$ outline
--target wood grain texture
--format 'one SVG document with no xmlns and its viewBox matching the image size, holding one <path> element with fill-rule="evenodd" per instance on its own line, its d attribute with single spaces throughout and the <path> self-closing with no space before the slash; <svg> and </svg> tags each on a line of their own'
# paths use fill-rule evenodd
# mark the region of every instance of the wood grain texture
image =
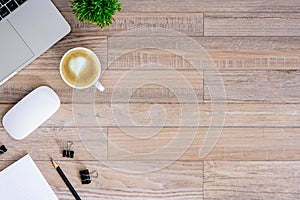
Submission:
<svg viewBox="0 0 300 200">
<path fill-rule="evenodd" d="M 185 199 L 198 200 L 203 198 L 202 185 L 203 163 L 198 161 L 194 162 L 182 162 L 178 161 L 167 167 L 158 171 L 138 174 L 117 171 L 96 161 L 70 161 L 57 161 L 64 172 L 82 199 L 93 200 L 101 199 L 110 200 L 117 200 L 122 199 L 126 200 L 133 199 L 139 199 L 143 200 L 150 199 L 184 200 Z M 60 200 L 72 200 L 74 198 L 65 185 L 53 167 L 50 161 L 37 161 L 36 163 Z M 88 168 L 91 172 L 95 171 L 99 173 L 99 177 L 93 179 L 91 184 L 82 186 L 79 175 L 79 171 Z M 0 161 L 1 169 L 10 164 L 12 162 Z M 121 166 L 125 163 L 123 162 L 114 162 Z M 149 162 L 149 166 L 159 164 L 157 163 Z M 160 179 L 164 176 L 164 180 Z"/>
<path fill-rule="evenodd" d="M 204 19 L 204 35 L 207 36 L 300 36 L 299 32 L 300 30 L 300 15 L 296 13 L 206 13 Z"/>
<path fill-rule="evenodd" d="M 174 1 L 168 0 L 163 2 L 163 7 L 155 6 L 162 3 L 157 0 L 149 1 L 143 0 L 137 2 L 133 0 L 124 0 L 124 9 L 131 11 L 139 11 L 136 9 L 144 9 L 141 11 L 152 11 L 154 10 L 158 12 L 162 12 L 169 11 L 178 12 L 182 11 L 189 12 L 251 12 L 296 12 L 299 7 L 299 2 L 294 0 L 282 1 L 284 0 L 276 0 L 271 2 L 269 1 L 265 1 L 261 0 L 253 2 L 240 0 L 230 0 L 223 4 L 216 0 L 208 0 L 200 1 L 194 0 L 186 2 L 178 0 Z"/>
<path fill-rule="evenodd" d="M 193 58 L 198 55 L 197 61 L 201 63 L 211 60 L 215 65 L 215 67 L 203 65 L 197 66 L 192 64 L 186 59 L 179 55 L 167 52 L 167 48 L 164 50 L 152 49 L 133 51 L 129 53 L 123 54 L 119 57 L 111 62 L 108 67 L 109 69 L 118 70 L 125 70 L 139 68 L 139 69 L 148 70 L 157 69 L 164 70 L 162 66 L 163 65 L 175 70 L 186 70 L 204 69 L 209 70 L 214 69 L 239 70 L 237 69 L 250 70 L 261 70 L 265 69 L 270 70 L 295 70 L 300 68 L 300 60 L 297 55 L 300 51 L 296 49 L 292 52 L 282 50 L 278 50 L 270 46 L 277 42 L 270 41 L 270 45 L 266 45 L 264 48 L 270 50 L 263 50 L 262 47 L 255 47 L 255 45 L 263 40 L 269 40 L 267 39 L 258 39 L 254 38 L 245 40 L 242 38 L 228 39 L 223 37 L 221 44 L 223 44 L 228 40 L 228 46 L 225 45 L 217 47 L 213 45 L 219 42 L 220 38 L 204 38 L 206 39 L 200 38 L 192 38 L 202 46 L 202 48 L 208 53 L 209 57 L 207 58 L 203 57 L 199 54 L 191 53 L 187 54 Z M 110 48 L 109 52 L 117 52 L 115 48 Z M 236 43 L 236 47 L 232 46 Z M 290 41 L 293 43 L 296 41 Z M 251 50 L 252 48 L 257 50 Z"/>
<path fill-rule="evenodd" d="M 92 90 L 86 93 L 96 94 L 95 103 L 107 103 L 112 101 L 123 103 L 130 101 L 134 103 L 145 103 L 149 102 L 166 103 L 195 103 L 201 103 L 203 100 L 203 79 L 202 74 L 195 70 L 189 70 L 177 72 L 175 71 L 161 71 L 157 70 L 148 72 L 145 70 L 129 72 L 124 70 L 118 71 L 112 70 L 108 70 L 103 73 L 102 84 L 107 88 L 103 94 Z M 220 88 L 218 79 L 223 79 L 225 89 L 227 102 L 257 102 L 264 103 L 268 102 L 275 103 L 299 103 L 299 94 L 298 90 L 299 74 L 299 70 L 272 70 L 258 71 L 253 70 L 249 71 L 221 71 L 217 73 L 206 71 L 204 75 L 204 99 L 208 102 L 211 98 L 208 89 L 210 87 Z M 12 103 L 16 102 L 35 88 L 41 85 L 47 85 L 55 89 L 59 95 L 63 103 L 72 103 L 73 90 L 64 83 L 61 78 L 58 71 L 48 70 L 44 70 L 36 74 L 28 70 L 24 70 L 17 75 L 9 82 L 4 84 L 0 89 L 3 98 L 2 103 Z M 212 83 L 207 84 L 207 76 Z M 193 92 L 198 99 L 195 100 Z M 176 97 L 182 97 L 181 100 Z M 144 77 L 141 81 L 140 77 Z M 27 83 L 25 86 L 23 82 Z"/>
<path fill-rule="evenodd" d="M 172 30 L 182 32 L 189 36 L 203 36 L 203 13 L 137 13 L 129 13 L 123 12 L 121 13 L 117 13 L 114 17 L 115 21 L 111 27 L 104 29 L 104 34 L 107 30 L 110 34 L 114 34 L 133 29 L 138 28 L 144 28 L 148 27 L 155 28 L 163 28 Z"/>
<path fill-rule="evenodd" d="M 187 95 L 191 95 L 196 96 L 197 101 L 203 102 L 203 83 L 202 72 L 185 70 L 178 73 L 171 71 L 165 71 L 155 70 L 148 72 L 145 70 L 140 70 L 132 72 L 126 71 L 106 70 L 102 75 L 101 81 L 106 90 L 102 93 L 99 92 L 93 89 L 82 91 L 83 95 L 87 94 L 96 95 L 95 102 L 98 103 L 118 102 L 140 102 L 154 101 L 162 103 L 178 102 L 177 97 L 181 97 Z M 39 71 L 33 70 L 24 70 L 11 79 L 11 80 L 0 87 L 1 99 L 1 103 L 14 103 L 21 99 L 28 93 L 37 87 L 42 85 L 46 85 L 54 89 L 58 94 L 62 103 L 76 103 L 78 99 L 85 102 L 85 98 L 73 98 L 73 89 L 64 83 L 60 75 L 59 70 L 43 70 Z M 190 98 L 185 98 L 188 103 Z M 22 84 L 26 81 L 26 85 Z"/>
<path fill-rule="evenodd" d="M 16 76 L 0 87 L 0 119 L 17 102 L 32 90 L 41 85 L 48 85 L 56 91 L 61 99 L 62 104 L 58 112 L 27 138 L 21 141 L 15 141 L 6 133 L 0 121 L 0 145 L 5 144 L 8 149 L 6 153 L 0 156 L 0 169 L 3 169 L 27 153 L 31 155 L 60 199 L 65 200 L 73 199 L 71 194 L 59 177 L 49 161 L 49 155 L 57 160 L 83 199 L 91 200 L 102 199 L 108 200 L 155 199 L 167 200 L 230 199 L 299 199 L 299 186 L 300 125 L 299 81 L 300 57 L 300 4 L 298 0 L 251 1 L 231 0 L 224 2 L 217 0 L 171 0 L 160 1 L 156 0 L 122 0 L 123 12 L 115 15 L 115 22 L 109 28 L 101 29 L 93 25 L 79 22 L 72 13 L 69 1 L 53 0 L 72 27 L 72 32 Z M 78 99 L 73 99 L 77 94 L 63 82 L 59 74 L 59 62 L 64 53 L 69 49 L 78 46 L 86 47 L 93 50 L 100 59 L 104 73 L 100 80 L 106 88 L 104 93 L 97 92 L 92 88 L 80 94 Z M 219 77 L 224 81 L 227 99 L 216 104 L 226 107 L 224 127 L 219 138 L 212 134 L 206 135 L 209 130 L 217 130 L 220 125 L 211 121 L 213 117 L 220 117 L 224 113 L 212 112 L 211 99 L 208 86 L 220 86 Z M 142 174 L 114 170 L 109 166 L 102 163 L 94 157 L 94 152 L 102 152 L 102 160 L 119 167 L 130 166 L 140 168 L 140 163 L 146 163 L 148 168 L 168 165 L 156 171 Z M 114 40 L 116 35 L 135 28 L 167 28 L 187 36 L 175 37 L 167 34 L 151 37 L 130 32 Z M 198 54 L 199 48 L 191 49 L 189 42 L 178 43 L 185 40 L 192 39 L 208 53 L 220 73 L 215 73 L 210 66 L 203 66 L 198 73 L 187 57 L 204 63 L 208 59 Z M 135 47 L 141 40 L 151 38 L 154 46 L 162 45 L 174 49 L 184 48 L 187 52 L 186 56 L 173 53 L 166 48 L 137 48 L 133 51 L 123 54 L 115 61 L 115 57 L 127 47 Z M 81 185 L 78 171 L 86 168 L 97 171 L 100 176 L 89 185 Z M 62 151 L 70 140 L 74 142 L 75 159 L 62 158 Z M 163 153 L 151 155 L 176 140 L 176 134 L 180 128 L 183 132 L 180 142 Z M 199 158 L 199 150 L 210 148 L 203 141 L 216 142 L 211 152 L 204 158 Z M 140 67 L 134 75 L 128 76 L 136 67 Z M 184 80 L 190 84 L 190 88 L 184 87 Z M 183 151 L 181 155 L 175 158 L 174 153 Z M 196 127 L 194 120 L 200 120 Z M 141 80 L 147 84 L 137 84 Z M 117 87 L 122 80 L 126 82 Z M 175 162 L 169 166 L 169 160 Z M 139 86 L 133 89 L 130 85 Z M 193 100 L 194 92 L 197 100 Z M 111 103 L 113 94 L 115 101 Z M 178 96 L 184 98 L 180 102 Z M 209 76 L 212 80 L 206 81 Z"/>
<path fill-rule="evenodd" d="M 204 185 L 205 199 L 283 199 L 298 199 L 300 194 L 298 188 L 295 186 L 299 184 L 299 161 L 291 162 L 215 162 L 211 162 L 205 162 L 204 175 Z"/>
<path fill-rule="evenodd" d="M 30 154 L 34 160 L 49 160 L 49 157 L 53 157 L 53 159 L 60 160 L 70 160 L 70 158 L 63 158 L 62 154 L 63 150 L 66 150 L 68 141 L 72 141 L 73 143 L 72 149 L 75 153 L 74 160 L 95 160 L 95 158 L 88 152 L 94 150 L 93 148 L 87 150 L 82 142 L 81 138 L 78 134 L 78 130 L 75 128 L 66 128 L 48 127 L 46 128 L 40 128 L 35 131 L 25 139 L 21 141 L 17 141 L 10 137 L 7 133 L 3 128 L 0 129 L 1 137 L 1 143 L 6 145 L 7 149 L 8 149 L 7 153 L 1 156 L 0 160 L 16 160 L 26 153 Z M 106 142 L 98 140 L 94 142 L 95 138 L 91 136 L 83 140 L 88 144 L 93 141 L 96 149 L 100 150 L 106 146 Z M 97 133 L 107 135 L 107 129 L 103 128 L 85 128 L 86 131 L 93 131 Z"/>
<path fill-rule="evenodd" d="M 114 17 L 115 21 L 111 26 L 101 29 L 95 25 L 85 22 L 79 22 L 71 12 L 62 12 L 63 17 L 64 16 L 71 26 L 73 35 L 80 35 L 83 31 L 92 35 L 113 36 L 119 33 L 128 31 L 133 29 L 144 28 L 163 28 L 172 30 L 182 32 L 189 36 L 203 36 L 203 13 L 140 13 L 123 12 L 115 14 Z"/>
<path fill-rule="evenodd" d="M 222 161 L 227 161 L 231 160 L 240 161 L 248 160 L 265 161 L 291 161 L 300 159 L 300 148 L 298 144 L 300 141 L 299 128 L 229 128 L 224 128 L 220 137 L 215 140 L 216 144 L 211 152 L 204 158 L 199 158 L 199 153 L 200 149 L 206 149 L 210 147 L 202 145 L 206 137 L 209 140 L 214 140 L 215 136 L 209 133 L 207 128 L 182 128 L 180 133 L 178 128 L 162 128 L 158 130 L 155 128 L 135 127 L 124 129 L 113 127 L 105 128 L 97 127 L 93 128 L 87 127 L 79 129 L 73 127 L 67 128 L 49 127 L 42 127 L 34 132 L 24 140 L 20 141 L 13 140 L 2 127 L 0 130 L 1 136 L 1 140 L 0 145 L 5 144 L 8 150 L 5 154 L 0 157 L 1 161 L 10 160 L 16 160 L 26 153 L 30 154 L 34 160 L 48 161 L 50 156 L 57 160 L 71 161 L 70 158 L 62 158 L 62 151 L 66 149 L 68 141 L 73 141 L 72 151 L 75 150 L 75 158 L 71 160 L 92 161 L 97 161 L 101 154 L 101 161 L 126 161 L 134 163 L 138 161 L 172 161 L 176 160 L 185 161 L 213 160 Z M 169 145 L 173 141 L 178 141 L 177 145 Z M 158 154 L 156 151 L 166 149 Z M 106 138 L 101 137 L 100 134 L 104 134 Z M 182 136 L 178 136 L 179 132 Z"/>
<path fill-rule="evenodd" d="M 25 70 L 33 70 L 31 69 L 38 70 L 59 70 L 60 61 L 64 54 L 70 49 L 77 47 L 84 47 L 92 50 L 99 58 L 101 63 L 102 69 L 107 69 L 107 37 L 105 36 L 91 35 L 93 34 L 86 33 L 83 35 L 77 35 L 73 34 L 68 35 L 47 51 L 24 69 Z"/>
<path fill-rule="evenodd" d="M 206 71 L 204 74 L 204 81 L 206 76 L 213 80 L 209 83 L 203 85 L 205 85 L 204 99 L 209 101 L 211 98 L 209 94 L 208 87 L 218 87 L 218 85 L 224 84 L 225 89 L 226 93 L 226 102 L 257 102 L 294 103 L 298 103 L 300 94 L 298 89 L 299 87 L 299 70 L 276 70 L 274 71 L 236 71 L 232 72 L 226 71 L 221 71 L 218 73 Z M 217 82 L 221 78 L 223 79 L 223 83 Z"/>
<path fill-rule="evenodd" d="M 295 128 L 299 127 L 300 114 L 300 104 L 226 104 L 226 117 L 224 127 L 295 127 Z M 99 104 L 94 105 L 78 104 L 62 104 L 60 108 L 48 121 L 43 124 L 43 127 L 75 127 L 75 122 L 78 127 L 96 127 L 100 126 L 105 127 L 117 127 L 128 126 L 128 124 L 117 119 L 115 114 L 120 112 L 113 112 L 116 111 L 123 111 L 120 116 L 123 117 L 126 110 L 126 104 Z M 197 115 L 199 110 L 199 120 L 200 118 L 199 127 L 206 127 L 211 125 L 211 120 L 212 116 L 211 105 L 207 104 L 202 104 L 198 105 L 192 104 L 157 104 L 152 115 L 153 116 L 159 116 L 158 120 L 165 120 L 164 127 L 178 127 L 183 126 L 181 119 L 181 109 L 185 109 L 187 112 L 187 121 L 192 121 Z M 151 117 L 149 114 L 149 110 L 154 107 L 152 103 L 146 104 L 135 104 L 131 103 L 129 107 L 130 118 L 136 123 L 133 127 L 161 127 L 160 121 L 151 122 Z M 12 104 L 1 104 L 0 109 L 0 117 L 3 117 L 6 112 L 14 105 Z M 99 125 L 89 121 L 90 120 L 95 120 L 95 117 Z M 79 119 L 83 119 L 85 123 L 77 123 Z M 88 111 L 95 108 L 94 112 L 83 112 L 86 110 Z M 192 125 L 187 123 L 184 127 L 188 127 Z M 216 118 L 222 115 L 215 113 Z M 164 110 L 165 115 L 162 115 Z"/>
<path fill-rule="evenodd" d="M 187 38 L 181 37 L 176 38 L 166 37 L 160 40 L 165 41 L 165 49 L 141 49 L 137 51 L 132 51 L 123 55 L 121 50 L 114 40 L 110 39 L 108 42 L 108 60 L 112 60 L 113 62 L 108 65 L 109 69 L 125 70 L 126 69 L 133 69 L 137 67 L 141 67 L 146 70 L 153 69 L 162 69 L 161 64 L 177 70 L 188 69 L 194 69 L 198 66 L 193 66 L 187 58 L 193 58 L 201 63 L 210 59 L 215 63 L 218 69 L 229 69 L 227 70 L 246 69 L 299 69 L 300 63 L 299 54 L 300 56 L 300 42 L 298 37 L 195 37 Z M 201 55 L 201 50 L 184 47 L 175 46 L 176 41 L 189 41 L 190 39 L 194 40 L 196 44 L 201 45 L 203 51 L 207 52 L 210 58 L 207 58 Z M 180 50 L 186 48 L 187 56 L 184 58 L 180 55 L 170 52 L 170 49 Z M 116 59 L 112 55 L 119 51 L 120 56 Z M 123 39 L 133 40 L 132 36 Z M 203 69 L 210 69 L 205 66 L 199 66 Z M 168 45 L 166 44 L 173 42 L 174 46 Z"/>
<path fill-rule="evenodd" d="M 221 136 L 216 139 L 212 132 L 208 132 L 208 128 L 198 128 L 200 129 L 184 128 L 182 131 L 177 128 L 163 128 L 159 131 L 153 128 L 133 128 L 124 130 L 117 128 L 108 128 L 108 146 L 109 150 L 108 157 L 109 160 L 168 160 L 176 158 L 177 153 L 182 152 L 182 156 L 177 160 L 222 160 L 226 161 L 233 160 L 262 160 L 299 160 L 299 155 L 300 149 L 298 145 L 300 141 L 299 128 L 223 128 Z M 202 145 L 206 137 L 209 140 L 215 140 L 216 144 L 211 152 L 204 158 L 200 158 L 199 153 L 200 149 L 210 148 Z M 175 141 L 179 142 L 177 146 L 169 144 Z M 162 149 L 166 149 L 159 154 L 154 153 Z M 183 132 L 184 137 L 177 136 Z M 182 147 L 188 147 L 185 152 Z M 145 138 L 145 134 L 150 137 Z"/>
<path fill-rule="evenodd" d="M 269 1 L 259 0 L 255 1 L 231 0 L 226 1 L 226 3 L 221 3 L 217 0 L 205 0 L 201 1 L 193 0 L 188 1 L 174 0 L 164 0 L 166 1 L 152 0 L 149 1 L 145 0 L 141 0 L 137 1 L 133 0 L 122 0 L 123 8 L 123 12 L 157 12 L 161 13 L 168 12 L 183 12 L 187 13 L 194 12 L 292 12 L 298 12 L 300 8 L 299 2 L 296 0 L 277 0 Z M 61 11 L 71 11 L 70 3 L 66 1 L 56 0 L 52 0 L 58 7 Z"/>
<path fill-rule="evenodd" d="M 218 69 L 226 69 L 230 70 L 243 69 L 279 69 L 284 70 L 300 68 L 300 41 L 298 37 L 191 37 L 194 41 L 200 45 L 209 55 L 216 65 Z M 60 59 L 67 50 L 78 46 L 82 46 L 91 49 L 96 53 L 100 60 L 102 65 L 102 69 L 129 70 L 139 67 L 144 70 L 155 69 L 162 69 L 162 65 L 166 66 L 172 69 L 181 70 L 188 70 L 196 68 L 180 55 L 173 54 L 167 49 L 142 49 L 124 54 L 122 54 L 116 60 L 110 53 L 120 52 L 120 48 L 116 48 L 116 42 L 110 38 L 107 42 L 107 36 L 101 36 L 101 32 L 96 32 L 93 34 L 89 32 L 83 32 L 78 35 L 72 33 L 54 46 L 31 64 L 24 69 L 36 69 L 34 70 L 45 69 L 58 70 Z M 191 51 L 186 54 L 194 59 L 198 58 L 199 62 L 207 60 L 202 56 L 196 55 Z M 169 37 L 165 37 L 165 41 L 172 41 L 176 42 L 176 39 Z M 128 39 L 133 40 L 133 36 L 124 38 L 124 40 Z M 107 66 L 108 59 L 114 61 Z M 183 37 L 178 39 L 185 40 Z M 178 48 L 174 45 L 174 49 Z M 107 54 L 109 52 L 109 58 Z"/>
</svg>

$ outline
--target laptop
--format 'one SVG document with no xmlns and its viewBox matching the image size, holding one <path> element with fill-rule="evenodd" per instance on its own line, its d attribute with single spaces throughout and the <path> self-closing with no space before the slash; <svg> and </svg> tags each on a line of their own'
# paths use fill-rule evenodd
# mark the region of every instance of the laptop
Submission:
<svg viewBox="0 0 300 200">
<path fill-rule="evenodd" d="M 69 25 L 50 0 L 0 0 L 0 86 L 2 84 L 33 61 L 66 35 L 72 30 Z"/>
</svg>

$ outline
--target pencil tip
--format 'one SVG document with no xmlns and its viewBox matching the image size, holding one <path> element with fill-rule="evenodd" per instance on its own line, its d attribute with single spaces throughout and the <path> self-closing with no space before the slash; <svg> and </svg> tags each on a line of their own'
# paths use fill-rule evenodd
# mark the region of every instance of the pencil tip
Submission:
<svg viewBox="0 0 300 200">
<path fill-rule="evenodd" d="M 55 169 L 56 167 L 57 169 L 58 165 L 52 158 L 51 156 L 50 158 L 52 163 Z"/>
</svg>

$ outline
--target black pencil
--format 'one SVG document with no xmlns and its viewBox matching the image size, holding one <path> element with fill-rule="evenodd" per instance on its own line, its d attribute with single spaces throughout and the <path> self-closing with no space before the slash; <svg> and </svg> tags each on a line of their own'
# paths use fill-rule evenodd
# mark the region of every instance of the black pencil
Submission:
<svg viewBox="0 0 300 200">
<path fill-rule="evenodd" d="M 51 158 L 51 161 L 54 167 L 65 183 L 75 198 L 77 200 L 81 200 L 81 199 L 71 184 L 67 178 L 64 174 L 63 172 L 57 163 Z"/>
</svg>

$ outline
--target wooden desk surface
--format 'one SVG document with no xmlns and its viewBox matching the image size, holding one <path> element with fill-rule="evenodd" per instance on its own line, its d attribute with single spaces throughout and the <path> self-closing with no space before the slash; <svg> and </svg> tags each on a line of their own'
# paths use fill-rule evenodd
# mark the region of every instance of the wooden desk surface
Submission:
<svg viewBox="0 0 300 200">
<path fill-rule="evenodd" d="M 31 154 L 60 200 L 74 199 L 51 165 L 48 154 L 57 160 L 82 198 L 87 200 L 106 199 L 124 200 L 128 199 L 180 199 L 184 200 L 199 199 L 300 199 L 300 169 L 300 70 L 300 2 L 296 0 L 256 1 L 231 0 L 224 2 L 213 0 L 196 1 L 170 0 L 161 1 L 153 0 L 123 0 L 123 12 L 115 16 L 116 21 L 111 27 L 101 30 L 91 25 L 79 23 L 72 14 L 68 0 L 53 1 L 72 26 L 72 32 L 19 74 L 0 87 L 0 114 L 1 118 L 15 103 L 39 85 L 47 85 L 53 88 L 61 98 L 62 106 L 56 114 L 34 133 L 22 141 L 15 141 L 6 134 L 1 125 L 0 143 L 6 145 L 8 152 L 0 156 L 0 169 L 4 168 L 27 153 Z M 218 102 L 226 106 L 226 117 L 222 134 L 213 150 L 203 159 L 199 159 L 198 153 L 206 131 L 210 125 L 209 120 L 212 114 L 210 97 L 207 83 L 203 81 L 210 71 L 203 69 L 200 75 L 180 58 L 159 50 L 142 50 L 127 55 L 109 68 L 103 75 L 103 84 L 107 89 L 103 94 L 97 93 L 95 101 L 98 119 L 111 144 L 108 148 L 107 160 L 119 165 L 130 162 L 134 165 L 139 162 L 133 157 L 128 157 L 117 151 L 117 146 L 130 152 L 139 153 L 151 152 L 157 150 L 170 141 L 180 125 L 180 105 L 170 91 L 156 85 L 145 86 L 132 95 L 130 103 L 131 114 L 137 122 L 141 124 L 149 122 L 148 110 L 155 103 L 165 108 L 167 119 L 166 124 L 156 138 L 140 139 L 130 137 L 122 132 L 121 127 L 115 123 L 110 102 L 113 86 L 119 78 L 135 66 L 151 60 L 155 64 L 165 64 L 187 77 L 200 101 L 201 124 L 196 137 L 191 146 L 181 157 L 172 164 L 155 172 L 137 174 L 117 171 L 95 159 L 84 146 L 77 133 L 79 129 L 84 130 L 98 127 L 75 127 L 72 109 L 72 89 L 65 85 L 60 77 L 58 68 L 60 59 L 68 49 L 79 46 L 95 49 L 99 43 L 121 32 L 134 28 L 151 26 L 166 28 L 182 32 L 194 39 L 206 49 L 216 64 L 223 79 L 227 97 L 226 102 Z M 89 185 L 81 185 L 78 171 L 85 168 L 97 171 L 100 175 Z M 61 154 L 68 140 L 74 141 L 75 159 L 64 159 Z M 162 156 L 147 160 L 150 166 L 154 164 L 168 162 L 168 157 Z M 146 127 L 131 127 L 138 132 L 144 132 Z M 108 44 L 102 51 L 112 51 Z M 184 127 L 187 134 L 192 127 Z M 150 70 L 160 72 L 159 67 Z M 183 94 L 185 90 L 177 90 Z"/>
</svg>

